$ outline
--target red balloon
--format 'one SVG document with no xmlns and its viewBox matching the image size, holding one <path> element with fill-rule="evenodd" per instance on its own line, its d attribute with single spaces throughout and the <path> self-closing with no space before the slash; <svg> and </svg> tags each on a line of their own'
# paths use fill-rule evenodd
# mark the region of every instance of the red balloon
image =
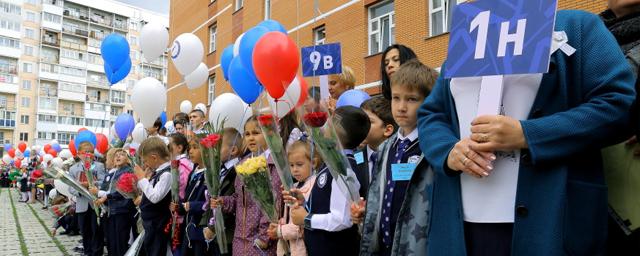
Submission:
<svg viewBox="0 0 640 256">
<path fill-rule="evenodd" d="M 14 164 L 16 168 L 21 168 L 21 165 L 22 161 L 21 161 L 17 160 L 19 161 L 14 161 Z"/>
<path fill-rule="evenodd" d="M 78 128 L 78 133 L 84 130 L 87 130 L 87 128 L 83 127 L 79 129 Z"/>
<path fill-rule="evenodd" d="M 77 155 L 77 150 L 75 146 L 74 140 L 73 139 L 71 140 L 70 141 L 68 145 L 70 151 L 74 157 Z"/>
<path fill-rule="evenodd" d="M 306 80 L 299 76 L 298 75 L 298 80 L 300 83 L 300 96 L 296 105 L 296 107 L 299 107 L 303 105 L 306 100 L 308 96 L 308 86 Z"/>
<path fill-rule="evenodd" d="M 43 149 L 44 149 L 44 152 L 48 152 L 51 148 L 51 145 L 50 144 L 46 144 Z"/>
<path fill-rule="evenodd" d="M 256 44 L 252 55 L 254 71 L 257 77 L 272 98 L 278 99 L 284 95 L 287 87 L 293 80 L 296 76 L 299 65 L 300 57 L 299 51 L 294 41 L 285 34 L 281 32 L 274 31 L 264 34 Z"/>
<path fill-rule="evenodd" d="M 18 148 L 21 152 L 25 152 L 26 148 L 27 148 L 27 144 L 25 142 L 21 142 L 18 144 Z"/>
<path fill-rule="evenodd" d="M 51 150 L 48 151 L 46 152 L 54 157 L 57 157 L 57 151 L 53 150 L 55 149 L 49 149 Z"/>
<path fill-rule="evenodd" d="M 7 151 L 8 155 L 12 158 L 15 158 L 15 150 L 16 149 L 12 148 Z"/>
<path fill-rule="evenodd" d="M 96 148 L 101 154 L 105 154 L 107 152 L 109 144 L 108 143 L 108 139 L 104 134 L 100 133 L 96 133 Z"/>
</svg>

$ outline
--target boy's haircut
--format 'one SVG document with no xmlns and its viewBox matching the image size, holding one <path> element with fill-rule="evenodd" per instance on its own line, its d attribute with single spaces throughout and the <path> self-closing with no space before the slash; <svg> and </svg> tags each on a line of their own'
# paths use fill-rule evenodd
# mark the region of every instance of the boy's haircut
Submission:
<svg viewBox="0 0 640 256">
<path fill-rule="evenodd" d="M 305 156 L 309 158 L 311 160 L 312 166 L 314 170 L 320 167 L 322 163 L 322 159 L 317 150 L 313 149 L 313 153 L 312 150 L 312 145 L 314 145 L 307 140 L 297 140 L 287 147 L 287 155 L 292 154 L 290 153 L 294 152 L 299 149 L 304 150 Z"/>
<path fill-rule="evenodd" d="M 196 113 L 200 115 L 200 116 L 204 118 L 205 115 L 203 111 L 199 109 L 195 109 L 190 112 L 191 113 Z"/>
<path fill-rule="evenodd" d="M 226 138 L 228 138 L 226 142 L 229 147 L 234 147 L 238 148 L 238 151 L 242 150 L 242 135 L 236 128 L 230 127 L 228 127 L 223 129 L 222 135 Z"/>
<path fill-rule="evenodd" d="M 189 144 L 187 138 L 184 134 L 179 133 L 175 133 L 170 135 L 171 140 L 175 145 L 179 145 L 183 147 L 183 151 L 180 153 L 183 154 L 186 152 L 188 152 L 189 146 Z"/>
<path fill-rule="evenodd" d="M 162 126 L 162 121 L 160 117 L 158 117 L 155 122 L 154 121 L 153 127 L 156 128 L 158 133 L 159 133 Z"/>
<path fill-rule="evenodd" d="M 396 129 L 397 125 L 395 121 L 391 112 L 391 108 L 390 101 L 383 97 L 379 95 L 366 100 L 362 103 L 361 108 L 371 112 L 379 118 L 380 118 L 385 126 L 391 124 Z"/>
<path fill-rule="evenodd" d="M 78 145 L 78 151 L 82 151 L 90 153 L 94 153 L 93 152 L 95 148 L 94 145 L 87 141 L 80 143 L 80 145 Z M 90 147 L 90 149 L 87 148 Z"/>
<path fill-rule="evenodd" d="M 336 125 L 336 131 L 341 142 L 345 149 L 356 149 L 366 138 L 370 128 L 370 120 L 367 114 L 362 109 L 351 106 L 345 106 L 335 109 L 333 120 Z"/>
<path fill-rule="evenodd" d="M 144 140 L 139 147 L 139 151 L 141 152 L 141 156 L 146 156 L 152 154 L 157 154 L 160 158 L 164 159 L 168 159 L 170 154 L 167 146 L 163 140 L 158 137 L 153 136 L 155 137 L 151 137 Z"/>
<path fill-rule="evenodd" d="M 349 89 L 353 89 L 355 85 L 356 79 L 353 71 L 350 67 L 346 66 L 342 66 L 342 72 L 343 73 L 330 75 L 331 76 L 337 78 L 337 80 Z"/>
<path fill-rule="evenodd" d="M 426 98 L 429 94 L 438 76 L 438 72 L 431 68 L 423 64 L 418 59 L 413 59 L 401 64 L 401 65 L 397 72 L 392 75 L 391 82 L 391 89 L 395 86 L 402 86 L 407 87 L 412 90 L 418 91 L 420 93 Z"/>
</svg>

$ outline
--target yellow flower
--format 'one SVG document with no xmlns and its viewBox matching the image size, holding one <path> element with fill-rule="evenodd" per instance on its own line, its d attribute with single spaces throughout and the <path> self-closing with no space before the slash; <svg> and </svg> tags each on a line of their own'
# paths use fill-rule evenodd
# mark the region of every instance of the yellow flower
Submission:
<svg viewBox="0 0 640 256">
<path fill-rule="evenodd" d="M 262 157 L 255 157 L 248 159 L 241 164 L 240 163 L 237 167 L 236 165 L 236 171 L 238 174 L 245 175 L 250 175 L 254 174 L 259 171 L 265 171 L 267 166 L 266 158 L 261 156 Z"/>
</svg>

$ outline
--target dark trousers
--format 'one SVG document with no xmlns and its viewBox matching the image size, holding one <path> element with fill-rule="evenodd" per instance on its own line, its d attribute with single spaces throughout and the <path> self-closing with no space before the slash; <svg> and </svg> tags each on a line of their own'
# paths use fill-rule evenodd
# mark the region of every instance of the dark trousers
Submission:
<svg viewBox="0 0 640 256">
<path fill-rule="evenodd" d="M 183 244 L 182 248 L 181 253 L 182 256 L 200 256 L 213 255 L 212 250 L 208 250 L 208 248 L 206 242 L 202 241 L 191 241 L 187 241 L 183 240 Z M 215 241 L 212 241 L 209 245 L 209 249 L 214 249 L 212 248 L 214 245 Z"/>
<path fill-rule="evenodd" d="M 58 223 L 60 227 L 64 228 L 66 232 L 71 232 L 69 233 L 78 232 L 77 221 L 75 215 L 71 215 L 67 214 L 60 218 L 59 217 Z"/>
<path fill-rule="evenodd" d="M 107 245 L 108 251 L 110 256 L 121 256 L 125 254 L 129 247 L 130 232 L 133 226 L 133 214 L 129 213 L 124 213 L 120 214 L 114 214 L 110 215 L 108 219 L 108 223 L 105 229 L 105 233 L 107 236 Z"/>
<path fill-rule="evenodd" d="M 507 256 L 511 255 L 512 234 L 513 230 L 513 223 L 476 223 L 464 222 L 464 231 L 467 254 L 469 256 Z"/>
<path fill-rule="evenodd" d="M 152 220 L 143 220 L 143 226 L 145 231 L 143 247 L 148 255 L 166 255 L 167 250 L 169 243 L 169 235 L 163 231 L 168 221 L 169 217 L 168 216 Z"/>
<path fill-rule="evenodd" d="M 626 235 L 620 227 L 617 222 L 613 220 L 613 218 L 609 217 L 608 239 L 607 242 L 607 255 L 637 255 L 640 250 L 640 230 L 637 230 L 629 235 Z"/>
<path fill-rule="evenodd" d="M 77 213 L 79 226 L 82 234 L 84 253 L 85 255 L 96 256 L 102 256 L 104 251 L 104 241 L 103 232 L 97 222 L 96 214 L 93 209 L 89 208 L 86 212 L 81 213 Z"/>
</svg>

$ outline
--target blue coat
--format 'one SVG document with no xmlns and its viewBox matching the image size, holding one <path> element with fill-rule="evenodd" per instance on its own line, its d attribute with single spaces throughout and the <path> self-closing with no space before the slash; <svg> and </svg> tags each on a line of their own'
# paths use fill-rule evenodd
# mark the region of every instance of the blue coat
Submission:
<svg viewBox="0 0 640 256">
<path fill-rule="evenodd" d="M 544 75 L 528 119 L 520 122 L 529 148 L 521 150 L 521 157 L 514 214 L 515 218 L 512 245 L 512 255 L 594 255 L 603 254 L 607 232 L 607 190 L 603 176 L 600 150 L 603 146 L 613 144 L 624 139 L 628 124 L 628 111 L 634 100 L 633 75 L 616 42 L 597 16 L 581 11 L 558 11 L 554 30 L 566 32 L 571 46 L 578 50 L 570 57 L 558 50 L 551 57 L 549 73 Z M 459 173 L 453 172 L 446 167 L 446 160 L 450 151 L 459 140 L 458 123 L 455 106 L 450 90 L 449 81 L 440 77 L 430 95 L 419 109 L 418 118 L 421 147 L 426 158 L 432 164 L 436 174 L 427 250 L 429 255 L 466 255 L 465 247 Z"/>
</svg>

